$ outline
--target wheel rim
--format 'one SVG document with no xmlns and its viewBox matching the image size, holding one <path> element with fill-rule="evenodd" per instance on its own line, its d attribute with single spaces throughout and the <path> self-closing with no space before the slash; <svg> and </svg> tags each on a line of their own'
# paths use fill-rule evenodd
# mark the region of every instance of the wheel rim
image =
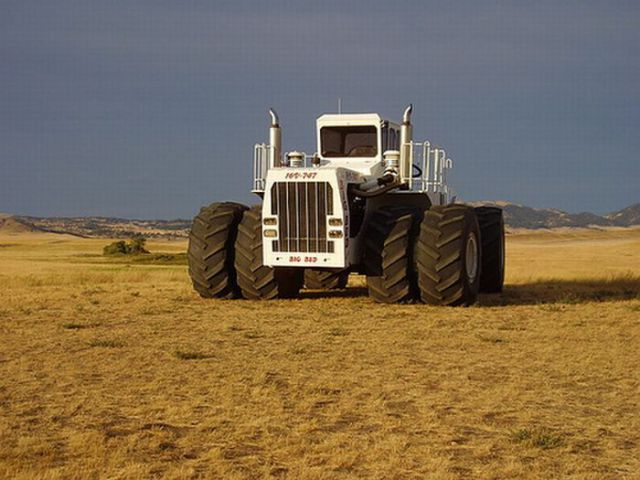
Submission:
<svg viewBox="0 0 640 480">
<path fill-rule="evenodd" d="M 473 283 L 477 277 L 478 269 L 478 246 L 476 236 L 473 232 L 467 237 L 465 256 L 465 267 L 467 276 L 469 283 Z"/>
</svg>

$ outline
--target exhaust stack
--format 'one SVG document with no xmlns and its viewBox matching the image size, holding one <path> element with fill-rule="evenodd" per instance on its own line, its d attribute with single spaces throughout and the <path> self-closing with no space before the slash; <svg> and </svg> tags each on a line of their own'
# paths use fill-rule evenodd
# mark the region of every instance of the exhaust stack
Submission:
<svg viewBox="0 0 640 480">
<path fill-rule="evenodd" d="M 413 106 L 410 104 L 405 110 L 403 115 L 400 136 L 400 178 L 403 180 L 411 177 L 412 173 L 411 157 L 412 151 L 412 147 L 409 143 L 413 141 L 412 132 L 411 117 Z"/>
<path fill-rule="evenodd" d="M 271 119 L 271 124 L 269 130 L 269 144 L 271 148 L 272 158 L 272 165 L 269 167 L 280 167 L 282 163 L 281 158 L 282 140 L 281 129 L 279 125 L 278 116 L 274 109 L 270 107 L 269 112 Z"/>
</svg>

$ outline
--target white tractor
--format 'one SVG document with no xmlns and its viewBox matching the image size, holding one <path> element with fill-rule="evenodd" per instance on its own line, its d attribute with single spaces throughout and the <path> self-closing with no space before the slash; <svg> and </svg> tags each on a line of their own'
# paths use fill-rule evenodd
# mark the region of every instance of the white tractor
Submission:
<svg viewBox="0 0 640 480">
<path fill-rule="evenodd" d="M 203 207 L 194 219 L 188 246 L 189 271 L 195 290 L 204 298 L 276 299 L 296 297 L 303 286 L 313 289 L 345 288 L 350 272 L 366 274 L 369 295 L 376 301 L 388 303 L 420 301 L 434 305 L 469 305 L 475 302 L 479 292 L 493 293 L 502 291 L 504 276 L 504 226 L 501 208 L 476 207 L 455 203 L 455 196 L 447 183 L 447 172 L 453 167 L 444 150 L 427 142 L 413 142 L 411 119 L 412 105 L 404 111 L 401 125 L 385 119 L 376 114 L 327 114 L 317 118 L 317 152 L 311 155 L 295 151 L 283 154 L 279 121 L 275 112 L 270 109 L 269 143 L 255 145 L 253 192 L 262 198 L 262 204 L 251 208 L 237 203 L 222 202 Z"/>
</svg>

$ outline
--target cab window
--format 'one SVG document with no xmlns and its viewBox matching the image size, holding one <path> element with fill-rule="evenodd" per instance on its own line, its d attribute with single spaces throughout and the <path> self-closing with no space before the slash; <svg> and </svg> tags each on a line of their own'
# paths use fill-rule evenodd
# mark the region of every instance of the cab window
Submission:
<svg viewBox="0 0 640 480">
<path fill-rule="evenodd" d="M 383 153 L 387 150 L 389 149 L 389 145 L 390 145 L 389 141 L 390 137 L 389 136 L 391 131 L 392 131 L 389 127 L 385 125 L 381 130 L 382 150 Z"/>
<path fill-rule="evenodd" d="M 390 129 L 390 140 L 389 144 L 391 146 L 388 148 L 395 150 L 399 149 L 398 148 L 397 144 L 396 131 L 395 129 Z"/>
<path fill-rule="evenodd" d="M 321 152 L 323 157 L 374 157 L 378 154 L 377 149 L 377 128 L 374 126 L 349 126 L 347 127 L 322 127 L 320 131 L 321 143 Z"/>
</svg>

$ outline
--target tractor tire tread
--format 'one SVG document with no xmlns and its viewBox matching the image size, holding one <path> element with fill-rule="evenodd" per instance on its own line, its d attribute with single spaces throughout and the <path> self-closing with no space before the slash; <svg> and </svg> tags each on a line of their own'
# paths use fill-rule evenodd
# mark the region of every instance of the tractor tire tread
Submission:
<svg viewBox="0 0 640 480">
<path fill-rule="evenodd" d="M 480 292 L 485 293 L 500 293 L 503 289 L 505 264 L 504 266 L 505 244 L 505 238 L 503 212 L 499 207 L 481 206 L 474 209 L 480 226 L 482 251 L 481 264 Z"/>
<path fill-rule="evenodd" d="M 417 223 L 418 211 L 415 207 L 401 206 L 384 206 L 373 212 L 368 223 L 363 261 L 366 274 L 369 296 L 375 301 L 383 303 L 405 303 L 414 301 L 417 293 L 415 277 L 413 269 L 413 254 L 412 243 Z"/>
<path fill-rule="evenodd" d="M 472 231 L 479 235 L 478 225 L 472 207 L 460 204 L 453 204 L 444 206 L 434 206 L 425 211 L 416 240 L 414 250 L 414 259 L 418 282 L 419 296 L 424 303 L 445 306 L 465 306 L 474 303 L 477 298 L 477 280 L 472 284 L 468 283 L 464 262 L 464 245 L 467 232 Z"/>
<path fill-rule="evenodd" d="M 199 295 L 204 298 L 237 298 L 240 292 L 237 284 L 234 266 L 234 244 L 237 233 L 237 228 L 243 212 L 248 207 L 234 202 L 218 202 L 202 208 L 194 219 L 189 235 L 188 254 L 188 270 L 194 288 Z"/>
</svg>

